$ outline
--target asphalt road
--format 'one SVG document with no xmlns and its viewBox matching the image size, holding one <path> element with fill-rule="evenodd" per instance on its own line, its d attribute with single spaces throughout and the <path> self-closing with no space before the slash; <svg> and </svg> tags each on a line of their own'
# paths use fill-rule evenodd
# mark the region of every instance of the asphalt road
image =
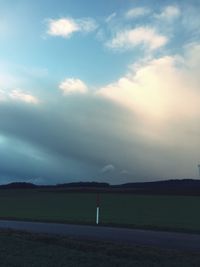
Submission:
<svg viewBox="0 0 200 267">
<path fill-rule="evenodd" d="M 109 241 L 134 245 L 150 246 L 155 247 L 174 249 L 188 250 L 193 251 L 200 251 L 200 235 L 196 234 L 179 233 L 158 231 L 146 230 L 142 230 L 122 228 L 110 227 L 99 226 L 79 225 L 66 224 L 52 223 L 30 222 L 22 221 L 16 221 L 0 220 L 0 229 L 10 229 L 26 231 L 33 233 L 42 233 L 53 234 L 78 238 L 90 240 L 98 240 Z"/>
</svg>

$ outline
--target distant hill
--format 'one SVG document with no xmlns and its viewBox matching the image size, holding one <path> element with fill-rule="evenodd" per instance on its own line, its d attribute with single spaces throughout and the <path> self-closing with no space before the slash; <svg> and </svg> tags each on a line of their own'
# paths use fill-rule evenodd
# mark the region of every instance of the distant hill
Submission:
<svg viewBox="0 0 200 267">
<path fill-rule="evenodd" d="M 5 189 L 19 189 L 17 188 L 22 189 L 26 189 L 37 188 L 38 186 L 34 184 L 30 183 L 22 182 L 14 182 L 12 183 L 7 184 L 3 185 L 0 185 L 0 188 Z"/>
<path fill-rule="evenodd" d="M 175 189 L 176 188 L 188 188 L 200 187 L 200 180 L 190 179 L 173 179 L 169 180 L 156 181 L 148 182 L 144 182 L 128 183 L 117 185 L 113 187 L 122 188 L 148 188 L 146 189 L 154 188 L 158 188 L 162 189 L 171 188 Z"/>
<path fill-rule="evenodd" d="M 118 189 L 124 189 L 125 191 L 129 191 L 137 193 L 141 193 L 147 194 L 145 193 L 152 194 L 168 194 L 195 195 L 200 195 L 200 180 L 194 179 L 170 179 L 172 180 L 155 181 L 149 182 L 129 183 L 112 186 Z"/>
<path fill-rule="evenodd" d="M 0 185 L 0 189 L 18 189 L 39 188 L 77 188 L 104 188 L 109 187 L 111 186 L 107 183 L 89 182 L 79 182 L 67 183 L 52 185 L 36 185 L 32 183 L 20 182 L 14 182 L 12 183 L 6 184 L 4 185 Z"/>
<path fill-rule="evenodd" d="M 180 180 L 176 179 L 169 180 L 146 182 L 128 183 L 116 185 L 110 185 L 109 183 L 87 182 L 78 182 L 68 183 L 53 185 L 36 185 L 31 183 L 21 182 L 10 183 L 5 185 L 0 185 L 0 189 L 44 189 L 51 190 L 68 191 L 73 190 L 71 191 L 92 192 L 98 191 L 105 192 L 121 192 L 125 193 L 146 194 L 165 194 L 170 195 L 168 194 L 179 195 L 200 195 L 200 180 L 190 179 L 184 179 Z"/>
<path fill-rule="evenodd" d="M 110 184 L 108 183 L 91 182 L 90 182 L 72 182 L 74 183 L 70 183 L 58 184 L 52 187 L 63 188 L 78 188 L 76 187 L 80 188 L 81 186 L 81 188 L 85 187 L 94 188 L 106 188 L 110 187 Z"/>
</svg>

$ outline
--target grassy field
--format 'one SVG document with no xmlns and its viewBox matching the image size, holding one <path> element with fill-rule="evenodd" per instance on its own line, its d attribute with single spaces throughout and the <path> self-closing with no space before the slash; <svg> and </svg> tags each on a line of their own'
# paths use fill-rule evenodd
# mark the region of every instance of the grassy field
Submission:
<svg viewBox="0 0 200 267">
<path fill-rule="evenodd" d="M 25 266 L 32 267 L 40 266 L 45 267 L 76 267 L 103 267 L 119 267 L 123 266 L 130 267 L 134 266 L 141 267 L 186 267 L 191 266 L 196 267 L 200 267 L 200 253 L 167 250 L 152 248 L 133 246 L 128 246 L 105 242 L 84 241 L 60 237 L 52 237 L 47 235 L 31 234 L 19 232 L 7 231 L 0 231 L 0 257 L 1 267 L 21 267 Z"/>
<path fill-rule="evenodd" d="M 100 214 L 100 223 L 105 224 L 134 227 L 143 228 L 150 228 L 172 230 L 183 230 L 200 232 L 200 215 L 199 211 L 200 203 L 200 197 L 196 196 L 172 196 L 142 195 L 107 193 L 102 193 L 100 196 L 101 201 Z M 78 223 L 87 223 L 91 224 L 95 223 L 96 201 L 96 193 L 83 193 L 55 192 L 47 192 L 39 190 L 10 190 L 0 190 L 0 218 L 10 218 L 34 220 L 52 221 Z"/>
</svg>

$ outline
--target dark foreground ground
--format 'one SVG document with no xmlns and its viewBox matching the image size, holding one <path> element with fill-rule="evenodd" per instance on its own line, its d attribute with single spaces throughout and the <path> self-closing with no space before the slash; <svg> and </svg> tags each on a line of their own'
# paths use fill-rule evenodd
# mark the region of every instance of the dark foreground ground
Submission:
<svg viewBox="0 0 200 267">
<path fill-rule="evenodd" d="M 114 243 L 99 241 L 95 241 L 79 240 L 65 237 L 44 235 L 45 234 L 33 234 L 22 232 L 4 230 L 0 232 L 0 267 L 41 267 L 59 267 L 63 266 L 72 267 L 92 267 L 120 266 L 154 267 L 181 267 L 200 266 L 200 253 L 188 252 L 177 250 L 171 250 L 154 248 L 150 248 L 138 246 L 122 245 Z"/>
</svg>

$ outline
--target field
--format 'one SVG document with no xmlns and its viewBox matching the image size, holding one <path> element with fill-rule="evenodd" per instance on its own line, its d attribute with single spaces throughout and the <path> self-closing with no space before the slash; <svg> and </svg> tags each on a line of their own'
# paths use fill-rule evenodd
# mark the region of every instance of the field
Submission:
<svg viewBox="0 0 200 267">
<path fill-rule="evenodd" d="M 200 215 L 199 211 L 200 203 L 200 197 L 194 196 L 138 195 L 118 193 L 101 193 L 100 198 L 100 223 L 107 225 L 125 226 L 129 227 L 146 228 L 182 231 L 189 231 L 200 232 Z M 46 221 L 95 224 L 96 200 L 96 193 L 83 193 L 37 190 L 29 189 L 25 190 L 17 189 L 4 189 L 0 191 L 0 218 L 6 218 Z"/>
<path fill-rule="evenodd" d="M 79 240 L 38 234 L 32 234 L 20 232 L 8 231 L 0 231 L 0 261 L 2 267 L 18 267 L 25 266 L 34 267 L 38 266 L 49 267 L 72 267 L 76 266 L 83 267 L 98 267 L 102 266 L 106 267 L 113 266 L 117 267 L 124 266 L 129 267 L 133 266 L 142 267 L 157 267 L 161 266 L 166 267 L 185 267 L 192 266 L 196 267 L 200 266 L 200 254 L 198 253 L 157 249 L 158 248 L 149 248 L 143 247 L 122 245 L 106 242 Z"/>
</svg>

